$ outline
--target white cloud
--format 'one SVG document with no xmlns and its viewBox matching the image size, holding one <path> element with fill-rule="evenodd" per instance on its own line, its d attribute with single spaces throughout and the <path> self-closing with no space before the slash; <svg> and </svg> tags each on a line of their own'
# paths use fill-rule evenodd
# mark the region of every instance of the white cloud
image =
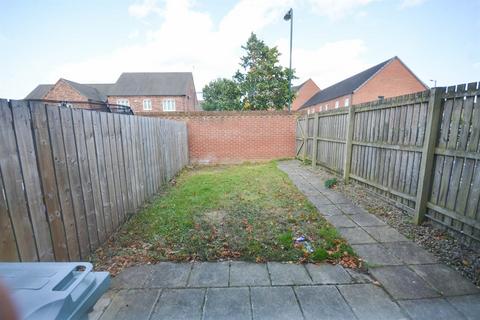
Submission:
<svg viewBox="0 0 480 320">
<path fill-rule="evenodd" d="M 476 69 L 480 69 L 480 62 L 475 62 L 474 64 L 473 62 L 473 67 Z"/>
<path fill-rule="evenodd" d="M 427 1 L 425 0 L 403 0 L 401 4 L 400 5 L 401 8 L 406 8 L 418 6 Z"/>
<path fill-rule="evenodd" d="M 365 6 L 377 0 L 307 0 L 313 8 L 314 12 L 319 15 L 326 16 L 334 20 L 342 18 L 353 13 L 360 8 Z"/>
<path fill-rule="evenodd" d="M 156 0 L 143 0 L 142 2 L 138 2 L 133 4 L 128 7 L 128 12 L 131 16 L 139 18 L 143 18 L 147 16 L 152 13 L 159 13 L 160 11 L 158 7 L 157 6 Z"/>
<path fill-rule="evenodd" d="M 145 0 L 161 17 L 162 23 L 159 28 L 148 32 L 143 43 L 132 44 L 115 50 L 107 55 L 93 57 L 83 61 L 61 65 L 53 70 L 49 78 L 55 79 L 62 77 L 80 82 L 114 82 L 121 72 L 144 71 L 193 71 L 197 91 L 201 91 L 205 84 L 218 77 L 231 77 L 238 67 L 241 46 L 247 39 L 251 31 L 257 32 L 282 18 L 285 8 L 296 5 L 294 0 L 241 0 L 215 25 L 208 13 L 202 12 L 193 7 L 191 0 L 166 0 L 161 7 L 156 7 L 154 2 Z M 296 48 L 293 57 L 294 65 L 301 80 L 310 77 L 314 78 L 322 88 L 366 67 L 362 60 L 362 55 L 366 49 L 362 40 L 346 40 L 326 44 L 318 48 L 308 49 Z M 353 7 L 369 3 L 372 0 L 346 0 Z M 278 41 L 280 52 L 288 52 L 288 43 L 286 39 Z M 335 6 L 329 14 L 348 7 L 344 4 Z M 287 66 L 288 55 L 281 55 L 282 63 Z M 138 9 L 136 16 L 145 16 L 150 14 Z M 324 1 L 316 0 L 316 4 L 337 2 L 328 0 Z"/>
</svg>

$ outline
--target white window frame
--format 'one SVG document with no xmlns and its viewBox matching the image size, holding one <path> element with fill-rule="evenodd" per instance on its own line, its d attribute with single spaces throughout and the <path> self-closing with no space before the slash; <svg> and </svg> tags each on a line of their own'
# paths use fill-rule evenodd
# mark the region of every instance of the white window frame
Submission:
<svg viewBox="0 0 480 320">
<path fill-rule="evenodd" d="M 152 109 L 152 100 L 150 99 L 143 99 L 143 110 L 147 111 L 151 111 Z"/>
<path fill-rule="evenodd" d="M 335 103 L 335 109 L 339 108 L 339 102 L 338 99 Z"/>
<path fill-rule="evenodd" d="M 166 112 L 171 112 L 176 111 L 176 103 L 175 99 L 164 99 L 163 101 L 162 99 L 162 103 L 163 111 Z"/>
<path fill-rule="evenodd" d="M 127 106 L 130 107 L 130 104 L 128 99 L 117 99 L 117 105 Z"/>
<path fill-rule="evenodd" d="M 347 107 L 349 106 L 349 101 L 350 103 L 349 98 L 346 98 L 344 101 L 344 106 Z"/>
</svg>

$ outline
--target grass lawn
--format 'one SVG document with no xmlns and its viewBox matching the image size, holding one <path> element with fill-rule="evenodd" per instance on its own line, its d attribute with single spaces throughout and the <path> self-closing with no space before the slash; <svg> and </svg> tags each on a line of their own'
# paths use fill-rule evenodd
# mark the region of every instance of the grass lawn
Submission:
<svg viewBox="0 0 480 320">
<path fill-rule="evenodd" d="M 334 228 L 321 217 L 314 206 L 301 194 L 284 173 L 279 170 L 274 162 L 263 164 L 249 164 L 230 166 L 202 167 L 183 171 L 170 186 L 139 213 L 130 219 L 112 239 L 94 255 L 93 260 L 99 269 L 107 269 L 114 273 L 120 268 L 135 263 L 155 262 L 164 260 L 185 261 L 195 260 L 206 261 L 233 259 L 248 261 L 277 261 L 318 262 L 327 260 L 349 265 L 356 265 L 357 261 L 351 248 L 339 235 Z M 302 244 L 294 244 L 294 238 L 304 235 L 309 239 L 314 251 L 309 254 Z"/>
</svg>

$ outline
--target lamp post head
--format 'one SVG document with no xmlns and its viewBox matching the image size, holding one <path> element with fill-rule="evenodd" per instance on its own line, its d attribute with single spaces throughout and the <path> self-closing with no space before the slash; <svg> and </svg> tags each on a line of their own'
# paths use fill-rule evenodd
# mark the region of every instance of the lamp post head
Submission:
<svg viewBox="0 0 480 320">
<path fill-rule="evenodd" d="M 293 10 L 291 7 L 290 10 L 285 14 L 283 19 L 286 21 L 292 20 L 291 19 L 293 14 Z"/>
</svg>

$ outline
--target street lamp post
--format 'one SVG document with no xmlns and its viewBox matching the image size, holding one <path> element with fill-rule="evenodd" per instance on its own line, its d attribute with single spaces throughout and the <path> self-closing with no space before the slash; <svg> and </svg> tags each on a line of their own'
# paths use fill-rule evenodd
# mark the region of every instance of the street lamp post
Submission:
<svg viewBox="0 0 480 320">
<path fill-rule="evenodd" d="M 290 19 L 290 50 L 289 67 L 290 71 L 289 76 L 289 90 L 290 96 L 292 93 L 291 79 L 292 61 L 292 45 L 293 25 L 293 10 L 291 7 L 290 10 L 285 14 L 284 19 L 285 21 L 289 21 Z M 288 110 L 291 111 L 291 99 L 289 102 Z"/>
<path fill-rule="evenodd" d="M 429 81 L 434 83 L 434 87 L 437 87 L 437 80 L 435 79 L 430 79 Z"/>
</svg>

